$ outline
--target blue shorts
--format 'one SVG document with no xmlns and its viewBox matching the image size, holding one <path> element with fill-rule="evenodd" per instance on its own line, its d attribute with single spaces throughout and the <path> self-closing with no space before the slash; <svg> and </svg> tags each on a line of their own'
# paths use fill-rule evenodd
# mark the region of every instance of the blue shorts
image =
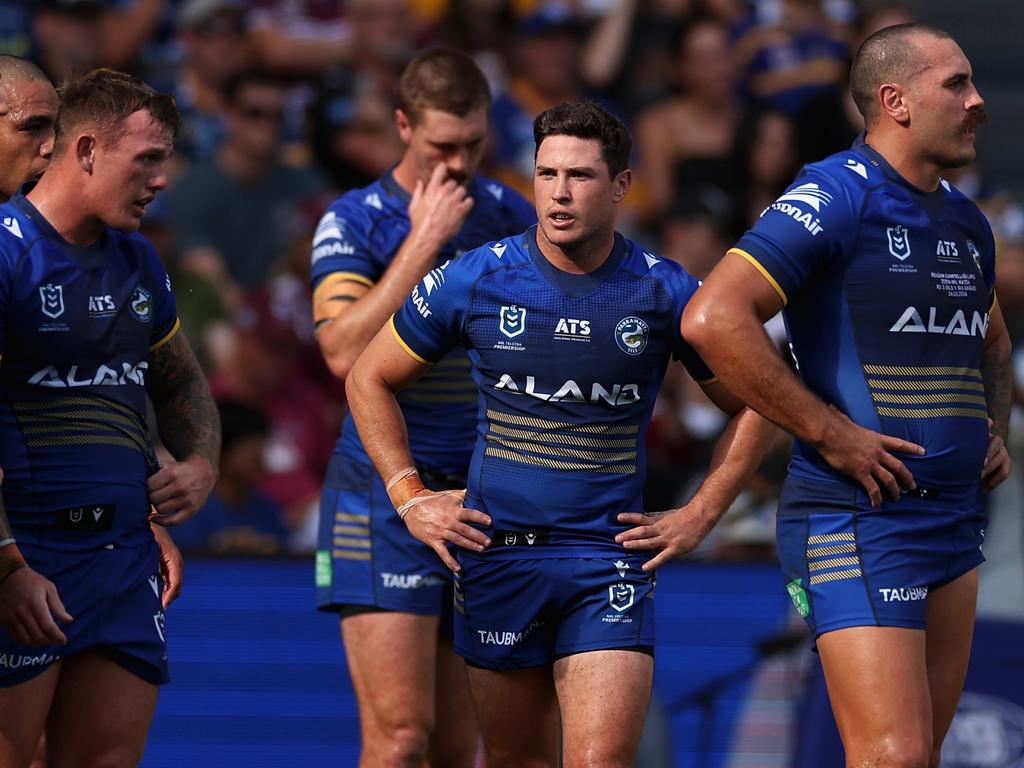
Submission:
<svg viewBox="0 0 1024 768">
<path fill-rule="evenodd" d="M 0 627 L 0 687 L 12 686 L 34 678 L 56 662 L 87 650 L 97 650 L 147 682 L 158 685 L 169 681 L 164 616 L 161 601 L 163 585 L 159 572 L 159 548 L 154 540 L 137 547 L 118 547 L 73 553 L 42 549 L 19 542 L 19 547 L 32 568 L 55 583 L 62 603 L 75 620 L 61 627 L 68 640 L 67 645 L 44 648 L 20 645 Z"/>
<path fill-rule="evenodd" d="M 450 615 L 452 574 L 432 549 L 414 538 L 394 510 L 381 480 L 371 465 L 334 454 L 328 470 L 328 478 L 321 496 L 318 547 L 316 558 L 316 580 L 318 607 L 322 610 L 338 611 L 347 606 L 371 606 L 385 610 L 428 615 Z"/>
<path fill-rule="evenodd" d="M 816 637 L 828 631 L 855 626 L 886 626 L 924 629 L 927 591 L 944 585 L 985 562 L 981 550 L 987 518 L 977 492 L 940 492 L 926 500 L 905 493 L 898 502 L 885 501 L 875 510 L 864 492 L 841 483 L 818 482 L 791 476 L 784 482 L 777 518 L 778 553 L 791 598 Z"/>
<path fill-rule="evenodd" d="M 491 560 L 462 553 L 457 556 L 463 568 L 455 583 L 455 649 L 472 666 L 497 670 L 514 670 L 548 665 L 561 657 L 585 651 L 616 649 L 635 649 L 650 652 L 655 643 L 654 600 L 655 575 L 640 570 L 645 558 L 590 558 Z"/>
</svg>

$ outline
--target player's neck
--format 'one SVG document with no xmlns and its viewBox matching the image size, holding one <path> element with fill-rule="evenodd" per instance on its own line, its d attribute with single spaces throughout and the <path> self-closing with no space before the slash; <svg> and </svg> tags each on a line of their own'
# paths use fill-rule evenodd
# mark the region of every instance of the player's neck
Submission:
<svg viewBox="0 0 1024 768">
<path fill-rule="evenodd" d="M 588 274 L 600 268 L 610 256 L 614 245 L 614 229 L 602 231 L 579 243 L 569 247 L 560 246 L 547 239 L 541 227 L 537 227 L 537 244 L 544 258 L 558 270 L 571 274 Z"/>
<path fill-rule="evenodd" d="M 899 136 L 883 131 L 873 131 L 866 136 L 865 142 L 879 153 L 899 175 L 916 188 L 925 192 L 931 192 L 938 188 L 942 170 L 939 166 L 916 153 L 911 145 Z"/>
<path fill-rule="evenodd" d="M 27 198 L 54 230 L 65 240 L 74 245 L 82 247 L 90 246 L 98 240 L 102 233 L 104 225 L 98 218 L 88 213 L 81 198 L 81 190 L 78 185 L 61 178 L 62 174 L 55 173 L 52 167 L 28 194 Z"/>
<path fill-rule="evenodd" d="M 396 183 L 404 190 L 411 195 L 415 189 L 419 177 L 417 168 L 414 159 L 409 151 L 406 151 L 399 162 L 392 171 L 392 175 Z"/>
</svg>

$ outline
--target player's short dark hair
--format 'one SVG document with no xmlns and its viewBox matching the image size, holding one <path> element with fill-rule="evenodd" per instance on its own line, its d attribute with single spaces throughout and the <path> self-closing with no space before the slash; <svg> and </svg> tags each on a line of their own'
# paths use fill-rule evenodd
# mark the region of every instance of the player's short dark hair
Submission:
<svg viewBox="0 0 1024 768">
<path fill-rule="evenodd" d="M 880 116 L 877 95 L 878 88 L 885 83 L 906 83 L 909 78 L 921 69 L 921 53 L 913 38 L 923 35 L 944 39 L 952 39 L 951 35 L 943 29 L 929 24 L 916 22 L 886 27 L 869 36 L 862 44 L 855 55 L 850 74 L 850 86 L 852 97 L 867 126 L 873 124 Z"/>
<path fill-rule="evenodd" d="M 70 77 L 58 87 L 59 107 L 55 133 L 54 156 L 60 154 L 75 131 L 84 126 L 91 126 L 107 141 L 118 141 L 121 122 L 137 111 L 145 110 L 170 133 L 172 140 L 177 135 L 180 119 L 173 97 L 156 91 L 138 78 L 108 68 L 98 68 L 83 75 Z"/>
<path fill-rule="evenodd" d="M 535 155 L 544 139 L 550 136 L 563 135 L 586 139 L 595 139 L 600 142 L 602 158 L 607 165 L 612 178 L 629 167 L 629 161 L 632 150 L 632 141 L 628 130 L 618 118 L 594 102 L 573 102 L 560 104 L 543 112 L 534 120 Z"/>
<path fill-rule="evenodd" d="M 491 101 L 491 91 L 485 76 L 472 58 L 461 52 L 443 48 L 435 48 L 419 54 L 407 65 L 400 78 L 398 90 L 398 105 L 414 125 L 424 109 L 433 109 L 461 117 L 480 107 L 489 108 Z"/>
</svg>

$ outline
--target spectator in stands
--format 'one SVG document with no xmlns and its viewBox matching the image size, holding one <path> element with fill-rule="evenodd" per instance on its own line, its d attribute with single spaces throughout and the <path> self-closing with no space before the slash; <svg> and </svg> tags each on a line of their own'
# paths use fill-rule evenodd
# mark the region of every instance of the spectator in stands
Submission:
<svg viewBox="0 0 1024 768">
<path fill-rule="evenodd" d="M 103 0 L 41 0 L 32 22 L 32 29 L 35 45 L 32 55 L 35 61 L 54 83 L 60 83 L 74 73 L 84 72 L 102 64 L 103 18 L 107 7 Z"/>
<path fill-rule="evenodd" d="M 182 127 L 177 144 L 177 152 L 192 161 L 205 160 L 211 157 L 223 141 L 226 131 L 224 90 L 230 80 L 250 67 L 252 59 L 247 33 L 247 16 L 244 0 L 187 0 L 181 7 L 178 17 L 178 29 L 183 57 L 174 82 L 175 99 L 182 117 Z"/>
<path fill-rule="evenodd" d="M 214 158 L 194 165 L 169 189 L 170 221 L 176 235 L 181 267 L 203 274 L 217 286 L 229 307 L 238 307 L 240 290 L 262 286 L 283 258 L 289 235 L 289 221 L 296 206 L 320 193 L 326 186 L 324 178 L 311 169 L 286 166 L 278 159 L 286 88 L 275 75 L 259 70 L 247 70 L 230 79 L 225 88 L 223 113 L 227 128 L 226 138 Z"/>
<path fill-rule="evenodd" d="M 735 85 L 725 26 L 712 19 L 706 19 L 689 24 L 679 37 L 675 75 L 679 92 L 643 111 L 637 118 L 638 147 L 641 171 L 638 176 L 649 191 L 649 209 L 653 214 L 662 213 L 684 198 L 691 203 L 709 195 L 720 195 L 732 190 L 732 150 L 741 110 L 734 92 Z"/>
<path fill-rule="evenodd" d="M 265 470 L 264 454 L 271 424 L 263 411 L 233 400 L 225 400 L 218 403 L 222 434 L 220 475 L 214 488 L 201 512 L 175 530 L 175 539 L 181 549 L 188 551 L 202 551 L 220 554 L 243 554 L 274 555 L 284 550 L 288 532 L 282 521 L 280 507 L 257 490 L 256 486 Z"/>
<path fill-rule="evenodd" d="M 736 185 L 733 195 L 736 213 L 732 222 L 735 238 L 755 223 L 764 210 L 781 195 L 799 168 L 799 151 L 795 124 L 786 114 L 772 109 L 754 109 L 745 114 L 738 127 L 733 153 L 736 170 Z M 726 250 L 719 250 L 716 254 L 721 255 Z"/>
</svg>

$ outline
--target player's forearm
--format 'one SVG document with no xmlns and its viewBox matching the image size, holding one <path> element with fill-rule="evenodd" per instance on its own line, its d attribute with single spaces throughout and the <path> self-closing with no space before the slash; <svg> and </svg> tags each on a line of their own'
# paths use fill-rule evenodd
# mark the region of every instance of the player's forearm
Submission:
<svg viewBox="0 0 1024 768">
<path fill-rule="evenodd" d="M 414 464 L 409 447 L 405 421 L 392 389 L 375 373 L 371 362 L 356 364 L 346 382 L 346 392 L 350 409 L 363 445 L 378 473 L 385 481 Z"/>
<path fill-rule="evenodd" d="M 330 321 L 319 325 L 317 336 L 322 353 L 333 374 L 341 380 L 346 380 L 356 360 L 376 334 L 399 308 L 425 274 L 424 263 L 434 266 L 442 244 L 415 232 L 411 232 L 378 282 L 364 294 L 354 298 L 346 294 L 345 283 L 340 284 L 334 296 L 327 297 L 327 301 L 337 301 L 346 303 Z"/>
<path fill-rule="evenodd" d="M 989 416 L 993 422 L 992 433 L 1006 441 L 1008 437 L 1009 421 L 1013 395 L 1012 350 L 1008 336 L 1003 335 L 992 344 L 987 344 L 982 353 L 981 371 L 985 389 L 986 403 Z"/>
<path fill-rule="evenodd" d="M 170 453 L 179 461 L 197 455 L 206 460 L 215 473 L 218 469 L 220 452 L 220 425 L 217 410 L 205 379 L 183 333 L 179 331 L 171 340 L 153 353 L 146 387 L 153 403 L 161 438 Z"/>
<path fill-rule="evenodd" d="M 716 444 L 707 476 L 689 503 L 698 507 L 704 517 L 705 529 L 710 530 L 735 500 L 759 466 L 777 432 L 773 424 L 747 406 L 734 415 Z"/>
</svg>

